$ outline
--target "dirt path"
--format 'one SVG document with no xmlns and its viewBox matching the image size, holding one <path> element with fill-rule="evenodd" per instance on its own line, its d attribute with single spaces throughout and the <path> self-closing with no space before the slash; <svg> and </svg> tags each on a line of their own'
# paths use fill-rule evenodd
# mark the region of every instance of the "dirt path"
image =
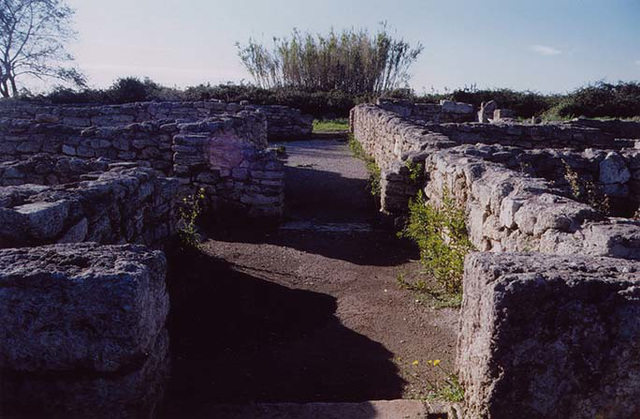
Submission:
<svg viewBox="0 0 640 419">
<path fill-rule="evenodd" d="M 433 310 L 418 303 L 409 291 L 398 289 L 397 280 L 398 273 L 418 271 L 415 250 L 377 223 L 377 212 L 366 189 L 367 173 L 361 161 L 352 158 L 345 143 L 330 140 L 287 143 L 287 212 L 285 222 L 277 229 L 218 225 L 204 245 L 205 253 L 173 264 L 170 273 L 173 296 L 170 322 L 173 374 L 169 390 L 168 415 L 207 412 L 217 403 L 274 402 L 356 402 L 418 397 L 425 394 L 424 377 L 434 377 L 434 369 L 426 364 L 429 359 L 441 359 L 445 367 L 452 367 L 457 316 L 453 309 Z"/>
</svg>

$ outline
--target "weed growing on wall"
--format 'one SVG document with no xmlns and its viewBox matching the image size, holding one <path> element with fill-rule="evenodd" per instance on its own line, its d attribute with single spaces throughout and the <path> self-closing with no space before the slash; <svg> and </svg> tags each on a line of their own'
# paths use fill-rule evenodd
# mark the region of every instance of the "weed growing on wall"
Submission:
<svg viewBox="0 0 640 419">
<path fill-rule="evenodd" d="M 409 177 L 412 182 L 417 183 L 422 179 L 424 171 L 424 165 L 420 163 L 416 163 L 411 160 L 406 160 L 405 165 L 409 171 Z"/>
<path fill-rule="evenodd" d="M 381 194 L 381 171 L 373 157 L 368 155 L 359 141 L 357 141 L 353 135 L 350 135 L 348 144 L 351 151 L 355 157 L 364 161 L 367 170 L 369 174 L 368 184 L 368 188 L 370 192 L 374 197 L 379 198 Z"/>
<path fill-rule="evenodd" d="M 565 174 L 564 176 L 569 185 L 572 197 L 577 201 L 585 203 L 589 205 L 604 215 L 611 215 L 611 206 L 609 197 L 603 192 L 600 186 L 592 182 L 582 179 L 577 172 L 575 172 L 567 162 L 563 160 Z"/>
<path fill-rule="evenodd" d="M 202 203 L 205 197 L 205 190 L 201 187 L 196 193 L 188 195 L 182 199 L 182 202 L 179 208 L 178 234 L 182 248 L 199 248 L 200 237 L 196 223 L 197 220 L 202 211 Z"/>
<path fill-rule="evenodd" d="M 475 248 L 468 237 L 464 210 L 458 207 L 446 188 L 443 193 L 442 205 L 438 207 L 430 203 L 426 203 L 422 191 L 409 204 L 409 222 L 402 235 L 411 239 L 418 245 L 422 263 L 425 268 L 448 293 L 459 295 L 462 291 L 462 279 L 464 267 L 464 257 Z"/>
</svg>

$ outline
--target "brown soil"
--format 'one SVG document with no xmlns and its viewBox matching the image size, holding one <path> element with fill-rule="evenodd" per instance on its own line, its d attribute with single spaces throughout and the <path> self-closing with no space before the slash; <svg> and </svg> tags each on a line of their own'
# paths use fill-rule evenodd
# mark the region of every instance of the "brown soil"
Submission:
<svg viewBox="0 0 640 419">
<path fill-rule="evenodd" d="M 331 140 L 286 143 L 288 155 L 286 174 L 287 212 L 285 221 L 279 227 L 219 223 L 210 230 L 202 251 L 169 255 L 172 308 L 169 325 L 172 351 L 172 374 L 165 411 L 167 417 L 199 417 L 220 403 L 279 402 L 347 402 L 422 397 L 427 392 L 426 379 L 434 380 L 442 375 L 426 362 L 438 358 L 446 369 L 453 369 L 457 311 L 450 309 L 434 310 L 418 302 L 410 291 L 399 288 L 397 278 L 400 273 L 413 274 L 419 270 L 416 249 L 379 224 L 373 198 L 366 191 L 367 174 L 362 162 L 351 157 L 345 143 Z"/>
</svg>

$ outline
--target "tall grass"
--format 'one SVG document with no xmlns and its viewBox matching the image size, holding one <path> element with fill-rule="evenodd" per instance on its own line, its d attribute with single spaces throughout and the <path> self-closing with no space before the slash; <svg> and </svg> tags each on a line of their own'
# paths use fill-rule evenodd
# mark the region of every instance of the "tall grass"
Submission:
<svg viewBox="0 0 640 419">
<path fill-rule="evenodd" d="M 401 39 L 394 39 L 389 32 L 385 24 L 372 36 L 366 29 L 350 29 L 338 33 L 332 30 L 327 34 L 319 34 L 303 33 L 295 29 L 289 38 L 273 38 L 273 44 L 270 48 L 250 38 L 247 45 L 237 44 L 239 58 L 259 86 L 265 88 L 284 87 L 315 91 L 324 91 L 339 90 L 352 95 L 376 94 L 405 85 L 410 77 L 408 70 L 424 49 L 419 43 L 415 48 Z"/>
</svg>

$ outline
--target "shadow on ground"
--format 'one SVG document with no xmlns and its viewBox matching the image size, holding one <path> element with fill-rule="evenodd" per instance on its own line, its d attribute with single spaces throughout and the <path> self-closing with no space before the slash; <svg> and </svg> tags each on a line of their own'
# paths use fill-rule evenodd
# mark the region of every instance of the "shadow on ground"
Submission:
<svg viewBox="0 0 640 419">
<path fill-rule="evenodd" d="M 208 237 L 218 241 L 276 245 L 346 261 L 360 265 L 383 266 L 395 266 L 420 258 L 417 249 L 409 241 L 397 238 L 395 231 L 383 222 L 376 206 L 375 199 L 367 190 L 367 180 L 344 177 L 339 173 L 300 167 L 286 167 L 285 216 L 281 223 L 252 222 L 244 220 L 240 222 L 231 214 L 210 222 L 205 228 Z M 298 230 L 287 230 L 278 227 L 291 222 L 303 221 L 310 228 Z M 315 230 L 313 226 L 343 228 L 340 232 L 323 232 Z M 349 231 L 350 226 L 365 227 L 370 231 Z"/>
<path fill-rule="evenodd" d="M 200 417 L 217 403 L 346 401 L 352 402 L 401 398 L 404 383 L 391 359 L 392 354 L 381 345 L 343 326 L 335 316 L 336 300 L 329 295 L 289 288 L 234 271 L 224 262 L 197 252 L 168 252 L 169 266 L 168 280 L 171 298 L 171 310 L 169 322 L 172 357 L 172 374 L 163 417 Z"/>
</svg>

